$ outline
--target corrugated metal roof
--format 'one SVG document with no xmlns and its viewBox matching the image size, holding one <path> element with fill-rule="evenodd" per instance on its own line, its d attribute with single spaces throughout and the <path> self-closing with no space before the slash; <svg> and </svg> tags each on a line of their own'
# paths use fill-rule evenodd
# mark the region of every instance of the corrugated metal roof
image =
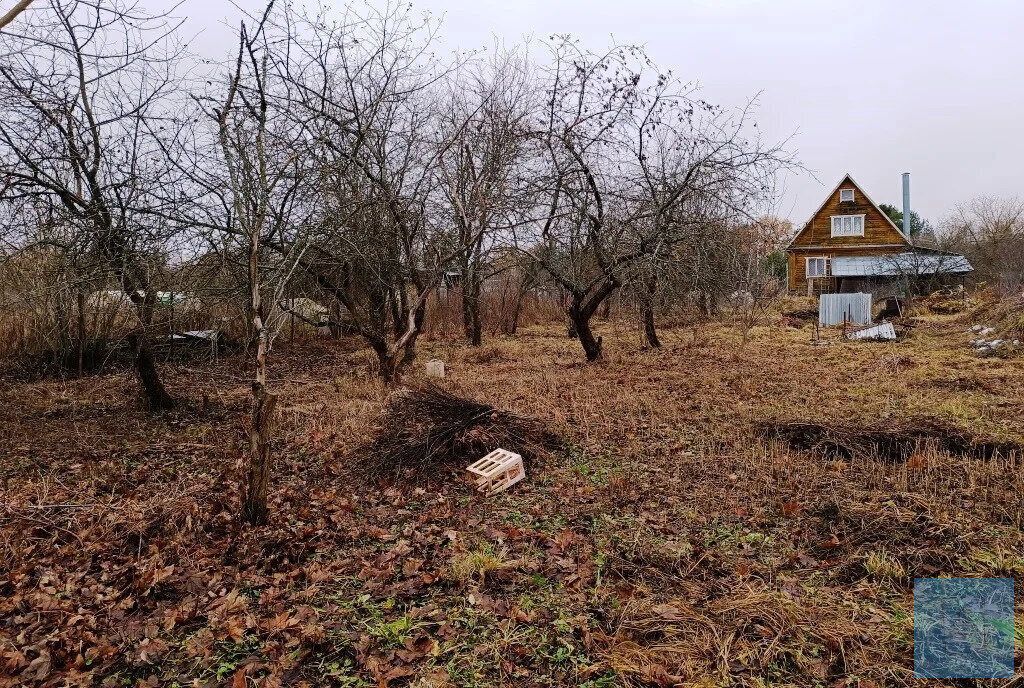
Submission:
<svg viewBox="0 0 1024 688">
<path fill-rule="evenodd" d="M 897 336 L 892 322 L 884 322 L 879 324 L 849 333 L 847 339 L 857 340 L 864 339 L 896 340 Z"/>
<path fill-rule="evenodd" d="M 972 272 L 973 268 L 965 257 L 959 254 L 906 252 L 898 254 L 873 256 L 837 257 L 831 259 L 831 275 L 835 277 L 854 277 L 931 275 L 938 273 L 959 274 Z"/>
</svg>

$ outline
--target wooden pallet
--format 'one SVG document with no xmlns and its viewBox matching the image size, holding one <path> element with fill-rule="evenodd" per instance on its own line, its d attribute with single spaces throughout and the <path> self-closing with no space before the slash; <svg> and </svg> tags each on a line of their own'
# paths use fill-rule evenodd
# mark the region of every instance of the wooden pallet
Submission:
<svg viewBox="0 0 1024 688">
<path fill-rule="evenodd" d="M 467 467 L 467 471 L 470 475 L 470 479 L 476 489 L 487 494 L 492 495 L 504 491 L 525 477 L 525 468 L 521 455 L 498 448 Z"/>
</svg>

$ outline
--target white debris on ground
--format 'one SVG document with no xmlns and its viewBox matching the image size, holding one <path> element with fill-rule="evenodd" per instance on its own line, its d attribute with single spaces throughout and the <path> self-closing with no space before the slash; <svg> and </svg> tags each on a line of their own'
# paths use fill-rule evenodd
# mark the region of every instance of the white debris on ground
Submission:
<svg viewBox="0 0 1024 688">
<path fill-rule="evenodd" d="M 188 331 L 180 333 L 171 333 L 166 340 L 170 341 L 205 340 L 209 341 L 217 339 L 219 335 L 218 330 L 197 330 L 193 331 Z"/>
<path fill-rule="evenodd" d="M 981 325 L 974 325 L 969 331 L 981 336 L 971 339 L 968 343 L 975 351 L 981 357 L 989 356 L 1006 347 L 1021 347 L 1021 340 L 1017 339 L 1012 340 L 996 338 L 988 339 L 987 336 L 995 332 L 994 328 Z"/>
<path fill-rule="evenodd" d="M 445 377 L 445 365 L 443 361 L 436 359 L 426 362 L 426 373 L 428 377 L 443 378 Z"/>
<path fill-rule="evenodd" d="M 523 460 L 520 454 L 499 448 L 494 450 L 481 459 L 468 466 L 466 470 L 470 475 L 470 479 L 479 491 L 492 495 L 502 492 L 521 480 L 525 477 L 525 469 Z"/>
<path fill-rule="evenodd" d="M 847 335 L 847 339 L 854 340 L 885 341 L 897 340 L 897 336 L 892 322 L 884 322 L 879 324 L 868 327 L 852 332 Z"/>
</svg>

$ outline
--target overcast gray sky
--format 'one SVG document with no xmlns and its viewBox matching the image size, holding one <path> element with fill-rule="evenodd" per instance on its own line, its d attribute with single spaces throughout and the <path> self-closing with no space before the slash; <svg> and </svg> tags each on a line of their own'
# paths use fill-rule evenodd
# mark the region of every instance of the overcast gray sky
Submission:
<svg viewBox="0 0 1024 688">
<path fill-rule="evenodd" d="M 787 177 L 777 213 L 801 225 L 848 170 L 876 202 L 900 205 L 900 173 L 911 172 L 913 208 L 935 222 L 947 216 L 957 204 L 979 195 L 1018 196 L 1024 175 L 1024 42 L 1019 35 L 1024 22 L 1024 2 L 889 0 L 861 0 L 857 2 L 720 0 L 504 0 L 413 0 L 413 6 L 443 17 L 446 44 L 463 49 L 490 47 L 496 36 L 510 43 L 529 37 L 540 41 L 553 33 L 572 33 L 594 49 L 605 48 L 611 40 L 643 44 L 661 67 L 670 67 L 682 80 L 698 80 L 708 101 L 736 107 L 760 91 L 758 123 L 767 137 L 777 139 L 793 136 L 790 147 L 812 173 Z M 213 57 L 229 45 L 224 20 L 238 15 L 228 0 L 185 0 L 178 13 L 188 17 L 189 32 L 202 31 L 193 47 Z M 237 0 L 241 7 L 261 8 L 265 0 Z M 152 6 L 166 7 L 164 0 L 146 0 Z"/>
</svg>

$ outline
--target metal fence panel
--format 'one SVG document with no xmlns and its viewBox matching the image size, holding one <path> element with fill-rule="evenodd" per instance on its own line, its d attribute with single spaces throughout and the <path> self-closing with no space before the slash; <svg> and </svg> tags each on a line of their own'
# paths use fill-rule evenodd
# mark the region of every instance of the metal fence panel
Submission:
<svg viewBox="0 0 1024 688">
<path fill-rule="evenodd" d="M 819 302 L 819 324 L 827 326 L 837 325 L 843 323 L 844 319 L 854 324 L 866 325 L 872 322 L 872 297 L 870 293 L 841 293 L 839 294 L 821 294 Z"/>
</svg>

